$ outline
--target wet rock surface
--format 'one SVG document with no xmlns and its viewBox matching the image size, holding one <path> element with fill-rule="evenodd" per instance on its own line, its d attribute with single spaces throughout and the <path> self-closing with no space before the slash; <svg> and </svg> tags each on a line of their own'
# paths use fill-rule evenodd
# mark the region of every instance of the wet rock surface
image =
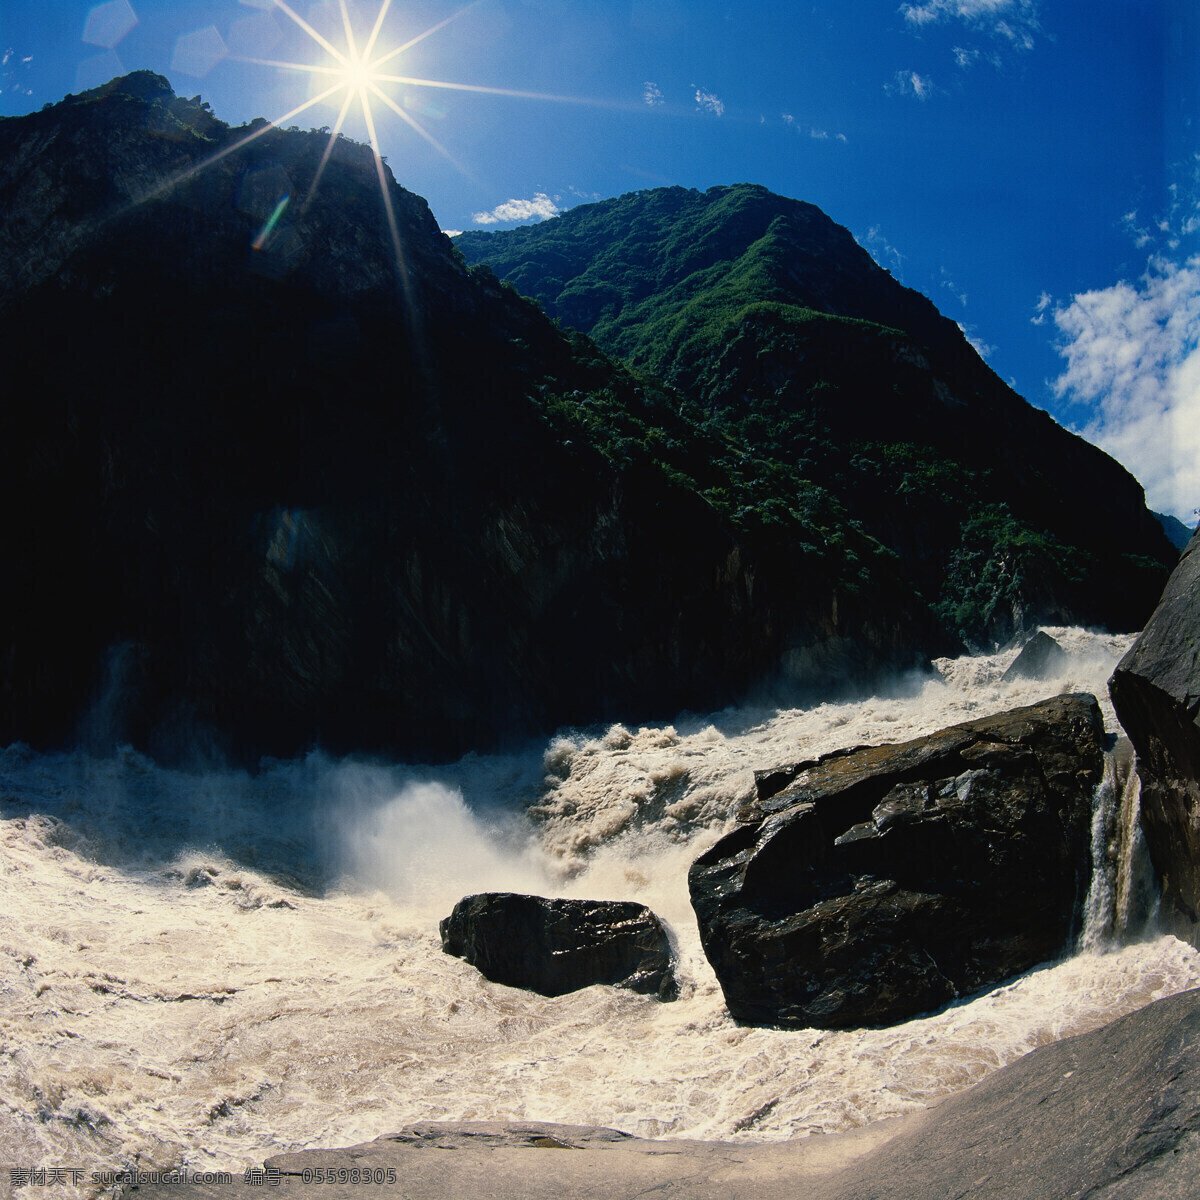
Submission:
<svg viewBox="0 0 1200 1200">
<path fill-rule="evenodd" d="M 1051 677 L 1064 669 L 1067 661 L 1067 654 L 1056 640 L 1040 629 L 1024 646 L 1017 657 L 1005 672 L 1001 681 L 1006 682 L 1019 678 L 1043 680 Z"/>
<path fill-rule="evenodd" d="M 1108 685 L 1117 715 L 1136 749 L 1141 783 L 1142 823 L 1151 859 L 1163 883 L 1164 906 L 1189 925 L 1200 919 L 1200 533 L 1192 539 L 1171 576 L 1159 604 L 1141 636 L 1118 665 Z"/>
<path fill-rule="evenodd" d="M 833 1028 L 888 1025 L 943 1005 L 1061 954 L 1076 933 L 1090 873 L 1089 832 L 1091 797 L 1102 775 L 1104 730 L 1093 696 L 1072 695 L 966 723 L 906 743 L 845 750 L 758 776 L 759 797 L 742 814 L 744 822 L 693 863 L 688 880 L 705 950 L 736 1020 L 754 1024 Z"/>
<path fill-rule="evenodd" d="M 669 939 L 658 917 L 646 907 L 633 902 L 556 899 L 513 893 L 486 893 L 465 897 L 439 925 L 444 950 L 471 963 L 494 982 L 556 996 L 596 984 L 610 984 L 671 1000 L 677 996 Z"/>
<path fill-rule="evenodd" d="M 610 1129 L 531 1122 L 424 1123 L 405 1126 L 399 1132 L 359 1146 L 282 1154 L 264 1164 L 278 1175 L 272 1195 L 308 1195 L 320 1176 L 320 1195 L 342 1200 L 368 1192 L 381 1200 L 428 1200 L 480 1195 L 499 1200 L 626 1200 L 651 1194 L 664 1200 L 903 1200 L 1026 1200 L 1192 1200 L 1200 1167 L 1200 990 L 1159 1001 L 1090 1033 L 1035 1050 L 977 1085 L 909 1118 L 882 1122 L 845 1134 L 762 1145 L 638 1139 Z M 228 1184 L 143 1185 L 126 1191 L 146 1200 L 247 1200 L 264 1195 L 265 1186 L 236 1177 Z M 381 1183 L 363 1189 L 364 1172 Z"/>
</svg>

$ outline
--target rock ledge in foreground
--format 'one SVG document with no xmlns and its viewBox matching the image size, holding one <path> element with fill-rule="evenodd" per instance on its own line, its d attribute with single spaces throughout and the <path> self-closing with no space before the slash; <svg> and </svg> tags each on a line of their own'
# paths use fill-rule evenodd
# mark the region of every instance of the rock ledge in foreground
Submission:
<svg viewBox="0 0 1200 1200">
<path fill-rule="evenodd" d="M 631 1200 L 652 1195 L 658 1200 L 882 1200 L 1068 1200 L 1194 1200 L 1200 1169 L 1200 990 L 1162 999 L 1101 1029 L 1035 1050 L 974 1086 L 908 1118 L 874 1123 L 851 1133 L 765 1144 L 643 1140 L 602 1128 L 526 1122 L 422 1123 L 359 1146 L 281 1154 L 264 1164 L 281 1172 L 277 1189 L 250 1184 L 151 1186 L 135 1189 L 140 1200 L 252 1200 L 319 1195 L 327 1200 L 455 1200 L 482 1195 L 497 1200 Z M 390 1168 L 396 1182 L 366 1187 L 350 1182 L 354 1171 L 386 1179 Z"/>
</svg>

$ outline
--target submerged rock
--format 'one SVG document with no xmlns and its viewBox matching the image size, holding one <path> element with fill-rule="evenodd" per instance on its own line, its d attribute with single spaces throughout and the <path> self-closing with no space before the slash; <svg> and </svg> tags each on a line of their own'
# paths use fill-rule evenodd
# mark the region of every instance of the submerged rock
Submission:
<svg viewBox="0 0 1200 1200">
<path fill-rule="evenodd" d="M 1021 972 L 1062 952 L 1076 928 L 1090 875 L 1089 830 L 1092 793 L 1102 777 L 1104 729 L 1097 701 L 1090 695 L 1070 695 L 963 724 L 906 743 L 845 750 L 758 776 L 759 796 L 742 815 L 745 821 L 694 862 L 688 879 L 705 951 L 715 970 L 732 1016 L 747 1023 L 801 1027 L 879 1026 L 901 1021 Z"/>
<path fill-rule="evenodd" d="M 564 899 L 509 893 L 485 893 L 464 897 L 439 925 L 444 950 L 471 963 L 494 982 L 556 996 L 595 984 L 616 985 L 666 1000 L 677 997 L 669 939 L 659 919 L 651 910 L 635 902 Z"/>
<path fill-rule="evenodd" d="M 1192 925 L 1200 919 L 1200 536 L 1195 535 L 1169 579 L 1160 602 L 1142 634 L 1117 667 L 1108 684 L 1117 716 L 1136 748 L 1141 785 L 1142 823 L 1151 860 L 1162 881 L 1164 904 Z M 1197 932 L 1185 930 L 1195 942 Z"/>
<path fill-rule="evenodd" d="M 1005 672 L 1001 681 L 1006 682 L 1019 678 L 1042 680 L 1052 677 L 1063 669 L 1068 656 L 1059 643 L 1043 630 L 1039 630 L 1025 644 L 1018 656 Z"/>
</svg>

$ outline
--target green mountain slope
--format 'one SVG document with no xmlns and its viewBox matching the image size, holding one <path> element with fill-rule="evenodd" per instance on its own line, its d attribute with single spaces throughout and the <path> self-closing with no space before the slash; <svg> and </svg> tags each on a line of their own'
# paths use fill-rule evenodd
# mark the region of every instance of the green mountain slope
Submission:
<svg viewBox="0 0 1200 1200">
<path fill-rule="evenodd" d="M 675 411 L 706 437 L 713 453 L 702 463 L 674 451 L 674 440 L 650 423 L 639 435 L 670 466 L 687 474 L 712 504 L 738 522 L 789 521 L 812 530 L 815 545 L 854 533 L 895 553 L 899 578 L 936 611 L 946 627 L 972 642 L 1000 641 L 1041 621 L 1076 621 L 1137 629 L 1152 609 L 1173 555 L 1135 480 L 1103 453 L 1062 429 L 1003 384 L 928 299 L 900 285 L 819 209 L 750 184 L 708 190 L 658 189 L 576 208 L 544 224 L 501 233 L 467 233 L 455 240 L 467 261 L 486 265 L 565 325 L 590 334 L 603 348 L 669 384 L 682 397 Z M 611 440 L 624 416 L 592 411 L 573 415 L 595 438 Z"/>
</svg>

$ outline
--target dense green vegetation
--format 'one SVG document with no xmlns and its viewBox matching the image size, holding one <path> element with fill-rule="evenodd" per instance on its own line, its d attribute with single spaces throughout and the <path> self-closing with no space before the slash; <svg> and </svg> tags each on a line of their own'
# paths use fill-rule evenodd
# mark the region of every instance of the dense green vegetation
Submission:
<svg viewBox="0 0 1200 1200">
<path fill-rule="evenodd" d="M 741 530 L 784 528 L 795 548 L 843 563 L 838 575 L 859 579 L 887 560 L 948 630 L 973 643 L 999 641 L 1040 620 L 1073 619 L 1133 627 L 1142 621 L 1172 557 L 1132 480 L 1121 468 L 1026 404 L 986 367 L 960 333 L 926 298 L 901 286 L 820 210 L 749 184 L 708 190 L 658 189 L 578 208 L 543 224 L 501 233 L 467 233 L 455 240 L 468 262 L 484 264 L 567 327 L 584 332 L 637 373 L 641 384 L 633 405 L 610 394 L 540 398 L 561 435 L 586 439 L 614 462 L 646 458 L 694 488 Z"/>
</svg>

